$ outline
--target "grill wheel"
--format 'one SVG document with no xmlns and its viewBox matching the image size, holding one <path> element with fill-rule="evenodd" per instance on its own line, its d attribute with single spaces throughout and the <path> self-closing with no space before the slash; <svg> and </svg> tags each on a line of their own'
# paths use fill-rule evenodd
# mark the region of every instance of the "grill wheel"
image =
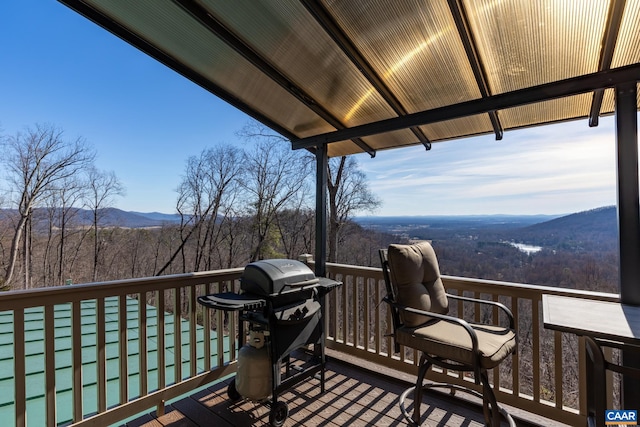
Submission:
<svg viewBox="0 0 640 427">
<path fill-rule="evenodd" d="M 282 427 L 288 415 L 288 407 L 286 403 L 282 401 L 277 401 L 271 408 L 269 420 L 272 427 Z"/>
<path fill-rule="evenodd" d="M 236 388 L 235 382 L 235 378 L 233 379 L 232 379 L 227 389 L 227 394 L 231 401 L 236 401 L 240 399 L 241 397 L 239 393 Z"/>
</svg>

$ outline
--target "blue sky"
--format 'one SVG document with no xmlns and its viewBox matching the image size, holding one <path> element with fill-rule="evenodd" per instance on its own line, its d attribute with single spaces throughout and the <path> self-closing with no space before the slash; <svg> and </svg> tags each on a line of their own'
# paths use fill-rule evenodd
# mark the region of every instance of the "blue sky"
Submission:
<svg viewBox="0 0 640 427">
<path fill-rule="evenodd" d="M 250 121 L 249 117 L 54 0 L 3 1 L 0 5 L 0 131 L 10 135 L 37 123 L 50 123 L 63 129 L 69 138 L 83 137 L 98 151 L 97 167 L 114 171 L 127 189 L 127 194 L 115 203 L 122 210 L 174 213 L 177 187 L 187 158 L 213 145 L 225 143 L 241 144 L 235 133 Z M 357 155 L 360 166 L 367 174 L 371 188 L 384 202 L 375 215 L 548 214 L 570 213 L 615 203 L 615 139 L 612 117 L 602 118 L 599 128 L 589 128 L 585 120 L 563 124 L 506 132 L 502 141 L 486 136 L 433 144 L 433 149 L 427 153 L 422 146 L 381 152 L 373 160 L 367 155 Z"/>
</svg>

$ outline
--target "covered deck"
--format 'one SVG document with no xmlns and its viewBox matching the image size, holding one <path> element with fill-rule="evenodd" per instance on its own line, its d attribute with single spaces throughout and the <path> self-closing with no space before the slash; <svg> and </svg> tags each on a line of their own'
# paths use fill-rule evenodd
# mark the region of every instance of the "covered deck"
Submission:
<svg viewBox="0 0 640 427">
<path fill-rule="evenodd" d="M 499 401 L 527 413 L 542 414 L 554 423 L 587 425 L 584 344 L 568 334 L 543 330 L 541 310 L 542 294 L 567 295 L 640 305 L 640 214 L 638 182 L 637 112 L 640 71 L 640 1 L 547 2 L 450 0 L 430 1 L 276 1 L 146 0 L 134 1 L 60 0 L 73 9 L 289 139 L 293 149 L 308 149 L 317 158 L 315 272 L 344 281 L 344 286 L 328 301 L 327 348 L 344 355 L 414 375 L 418 356 L 410 351 L 392 354 L 389 314 L 383 304 L 380 269 L 326 264 L 326 190 L 328 158 L 359 153 L 375 155 L 383 150 L 421 144 L 428 150 L 433 143 L 475 135 L 493 134 L 502 140 L 504 131 L 580 118 L 595 127 L 601 114 L 615 114 L 620 244 L 620 295 L 614 295 L 445 276 L 445 286 L 451 291 L 503 302 L 514 312 L 520 337 L 519 349 L 509 364 L 493 373 L 493 384 Z M 236 366 L 234 319 L 203 312 L 195 297 L 235 286 L 241 270 L 223 271 L 5 293 L 0 299 L 0 310 L 12 314 L 10 399 L 0 410 L 15 426 L 26 426 L 33 388 L 37 387 L 47 425 L 118 425 L 155 407 L 161 423 L 166 403 L 186 394 L 215 403 L 220 391 L 210 385 L 232 375 Z M 350 394 L 369 382 L 353 383 L 340 393 L 343 371 L 331 366 L 335 387 L 319 400 L 312 398 L 294 406 L 293 420 L 315 415 L 339 425 L 340 418 L 323 417 L 325 409 L 336 409 L 337 416 L 365 422 L 370 417 L 400 421 L 392 406 L 385 415 L 379 406 L 354 402 Z M 25 310 L 37 307 L 43 312 L 44 338 L 44 385 L 31 381 L 29 359 L 32 349 L 24 327 Z M 63 380 L 56 375 L 55 306 L 67 305 L 71 312 L 71 371 Z M 118 299 L 117 359 L 106 359 L 105 298 Z M 166 367 L 165 317 L 174 315 L 175 337 L 172 357 L 188 362 L 204 357 L 203 363 L 174 363 L 171 377 L 161 368 L 150 383 L 150 366 Z M 139 348 L 136 354 L 147 355 L 148 305 L 157 307 L 157 349 L 154 356 L 130 358 L 130 335 L 136 330 Z M 82 301 L 95 302 L 95 352 L 84 352 Z M 71 383 L 71 415 L 59 415 L 57 383 Z M 624 406 L 630 408 L 640 400 L 640 387 L 624 380 Z M 463 404 L 446 409 L 445 423 L 460 415 L 463 425 L 474 425 Z M 474 385 L 456 372 L 433 372 L 432 379 Z M 473 318 L 498 316 L 475 308 L 458 306 L 453 309 Z M 374 377 L 380 390 L 396 392 L 397 382 Z M 110 374 L 119 378 L 115 405 L 107 388 Z M 559 348 L 570 345 L 576 358 L 568 364 Z M 129 318 L 128 298 L 138 299 L 136 318 Z M 205 333 L 200 345 L 195 337 L 198 324 Z M 627 360 L 640 367 L 639 357 L 629 354 Z M 90 379 L 96 394 L 87 397 Z M 440 417 L 434 406 L 429 416 Z"/>
</svg>

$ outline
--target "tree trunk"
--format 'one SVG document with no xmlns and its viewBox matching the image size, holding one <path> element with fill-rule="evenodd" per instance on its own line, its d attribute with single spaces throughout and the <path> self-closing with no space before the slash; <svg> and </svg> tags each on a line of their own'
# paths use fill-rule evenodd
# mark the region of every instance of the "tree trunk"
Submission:
<svg viewBox="0 0 640 427">
<path fill-rule="evenodd" d="M 27 217 L 24 234 L 24 240 L 23 238 L 24 246 L 23 256 L 24 262 L 24 279 L 25 289 L 28 289 L 32 287 L 31 278 L 31 257 L 32 237 L 31 228 L 32 222 L 31 220 L 32 216 L 30 212 Z"/>
<path fill-rule="evenodd" d="M 327 178 L 327 187 L 329 194 L 329 218 L 327 242 L 328 246 L 328 262 L 337 263 L 338 253 L 338 248 L 337 239 L 339 228 L 337 195 L 342 183 L 342 179 L 347 157 L 342 155 L 338 168 L 335 172 L 335 181 L 332 180 L 331 168 L 329 168 Z"/>
<path fill-rule="evenodd" d="M 19 245 L 24 231 L 28 216 L 26 215 L 21 215 L 20 219 L 17 225 L 16 229 L 11 245 L 9 261 L 6 271 L 4 281 L 4 286 L 9 286 L 12 281 L 18 254 L 19 250 Z"/>
<path fill-rule="evenodd" d="M 97 273 L 99 253 L 99 237 L 98 232 L 99 234 L 98 223 L 98 215 L 97 208 L 94 208 L 93 213 L 94 240 L 94 246 L 93 269 L 93 273 L 92 277 L 94 282 L 98 281 L 97 280 Z"/>
</svg>

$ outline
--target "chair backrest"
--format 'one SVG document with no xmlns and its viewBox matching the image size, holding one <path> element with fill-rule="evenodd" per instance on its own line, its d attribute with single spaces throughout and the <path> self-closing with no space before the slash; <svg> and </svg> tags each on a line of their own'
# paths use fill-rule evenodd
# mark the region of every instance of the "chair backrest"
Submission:
<svg viewBox="0 0 640 427">
<path fill-rule="evenodd" d="M 393 244 L 388 247 L 387 254 L 389 276 L 394 299 L 399 304 L 418 309 L 443 314 L 448 314 L 448 299 L 441 278 L 437 258 L 430 242 L 424 242 L 408 245 Z M 430 317 L 401 311 L 400 316 L 401 323 L 407 326 L 417 326 L 430 320 Z"/>
</svg>

